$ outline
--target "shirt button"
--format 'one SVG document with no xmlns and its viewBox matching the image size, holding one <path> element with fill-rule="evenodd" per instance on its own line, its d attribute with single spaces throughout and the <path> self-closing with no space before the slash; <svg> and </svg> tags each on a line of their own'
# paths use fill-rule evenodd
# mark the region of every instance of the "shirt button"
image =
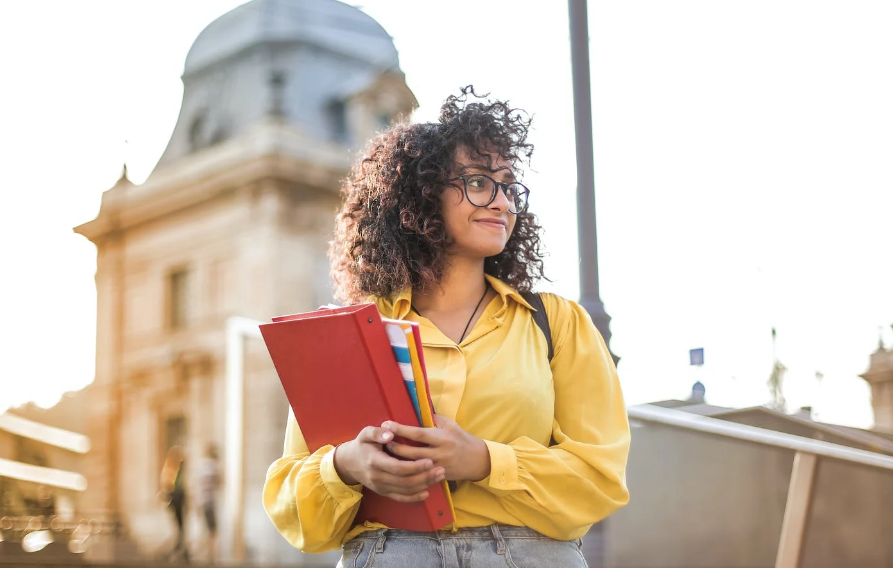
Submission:
<svg viewBox="0 0 893 568">
<path fill-rule="evenodd" d="M 499 478 L 499 483 L 503 485 L 507 484 L 506 483 L 506 478 L 503 476 Z"/>
<path fill-rule="evenodd" d="M 343 495 L 345 498 L 349 498 L 352 497 L 352 493 L 348 491 L 345 491 Z"/>
</svg>

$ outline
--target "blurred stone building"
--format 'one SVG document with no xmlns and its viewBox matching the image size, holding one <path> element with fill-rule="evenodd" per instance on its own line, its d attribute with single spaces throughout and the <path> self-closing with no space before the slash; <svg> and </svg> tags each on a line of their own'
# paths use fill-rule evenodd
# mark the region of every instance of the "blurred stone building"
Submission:
<svg viewBox="0 0 893 568">
<path fill-rule="evenodd" d="M 243 481 L 240 502 L 220 511 L 222 558 L 243 556 L 248 562 L 302 564 L 302 557 L 275 532 L 261 506 L 261 490 L 267 466 L 280 456 L 288 405 L 261 340 L 245 340 L 243 393 L 225 393 L 225 326 L 232 315 L 265 321 L 274 315 L 310 310 L 332 300 L 326 252 L 339 199 L 338 191 L 359 146 L 378 130 L 417 105 L 400 69 L 395 46 L 383 27 L 360 10 L 334 0 L 253 0 L 218 18 L 200 34 L 187 55 L 183 75 L 184 93 L 179 119 L 158 165 L 143 185 L 133 185 L 125 175 L 103 195 L 99 216 L 74 230 L 97 245 L 97 358 L 95 383 L 86 391 L 87 433 L 93 445 L 84 470 L 90 484 L 82 501 L 84 509 L 121 521 L 133 543 L 146 556 L 157 555 L 172 543 L 174 522 L 157 495 L 163 458 L 171 445 L 185 446 L 187 491 L 195 487 L 195 464 L 208 444 L 216 444 L 227 462 L 224 430 L 231 412 L 244 413 L 245 437 L 241 471 L 223 471 L 224 483 Z M 203 535 L 199 512 L 192 506 L 186 536 L 197 549 Z M 111 558 L 120 554 L 112 546 L 90 550 L 94 558 Z M 233 534 L 245 545 L 243 550 L 232 549 Z"/>
<path fill-rule="evenodd" d="M 881 339 L 876 351 L 870 357 L 869 369 L 862 376 L 870 385 L 875 427 L 878 430 L 893 434 L 893 349 L 887 349 Z"/>
</svg>

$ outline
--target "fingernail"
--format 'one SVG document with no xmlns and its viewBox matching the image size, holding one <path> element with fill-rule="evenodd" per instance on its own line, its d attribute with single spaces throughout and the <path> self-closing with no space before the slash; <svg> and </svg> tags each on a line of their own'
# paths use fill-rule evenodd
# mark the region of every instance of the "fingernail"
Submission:
<svg viewBox="0 0 893 568">
<path fill-rule="evenodd" d="M 393 435 L 391 432 L 387 432 L 387 431 L 382 433 L 382 439 L 385 441 L 387 441 L 391 439 Z"/>
<path fill-rule="evenodd" d="M 428 492 L 422 492 L 420 495 L 421 500 L 423 500 L 427 499 L 429 495 Z"/>
<path fill-rule="evenodd" d="M 393 442 L 389 442 L 387 445 L 387 447 L 389 450 L 393 450 L 394 444 Z"/>
</svg>

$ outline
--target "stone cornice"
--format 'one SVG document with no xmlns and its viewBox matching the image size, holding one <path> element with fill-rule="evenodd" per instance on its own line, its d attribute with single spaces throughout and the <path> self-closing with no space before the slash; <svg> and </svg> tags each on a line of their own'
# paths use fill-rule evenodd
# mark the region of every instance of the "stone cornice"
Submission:
<svg viewBox="0 0 893 568">
<path fill-rule="evenodd" d="M 348 149 L 341 145 L 310 139 L 293 126 L 277 120 L 270 120 L 260 124 L 242 136 L 222 143 L 157 171 L 142 185 L 119 184 L 104 193 L 99 215 L 93 220 L 76 227 L 74 231 L 97 243 L 110 234 L 186 208 L 206 201 L 214 197 L 264 179 L 277 179 L 324 191 L 336 191 L 349 168 L 352 157 Z"/>
<path fill-rule="evenodd" d="M 893 369 L 871 370 L 870 370 L 860 375 L 860 377 L 867 381 L 870 384 L 874 384 L 890 382 L 893 383 Z"/>
<path fill-rule="evenodd" d="M 893 382 L 893 351 L 888 351 L 884 349 L 880 349 L 871 355 L 869 369 L 859 376 L 868 382 L 873 384 L 878 383 Z"/>
</svg>

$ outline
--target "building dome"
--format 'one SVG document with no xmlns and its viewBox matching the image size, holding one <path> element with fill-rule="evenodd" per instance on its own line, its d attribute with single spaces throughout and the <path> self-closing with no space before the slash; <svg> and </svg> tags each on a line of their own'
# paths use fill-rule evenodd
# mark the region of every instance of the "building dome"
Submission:
<svg viewBox="0 0 893 568">
<path fill-rule="evenodd" d="M 354 145 L 372 128 L 413 107 L 415 102 L 399 68 L 398 55 L 392 39 L 380 24 L 357 8 L 335 0 L 252 0 L 219 17 L 200 33 L 187 55 L 182 76 L 184 89 L 180 115 L 167 147 L 156 167 L 156 171 L 210 147 L 241 136 L 271 116 L 299 129 L 310 139 Z M 356 105 L 351 102 L 371 89 L 379 95 Z"/>
<path fill-rule="evenodd" d="M 302 43 L 319 47 L 350 56 L 380 67 L 392 67 L 398 64 L 397 52 L 391 38 L 381 25 L 359 9 L 335 0 L 252 0 L 223 15 L 206 27 L 197 38 L 187 56 L 183 75 L 189 75 L 240 52 L 260 45 L 276 43 Z"/>
</svg>

